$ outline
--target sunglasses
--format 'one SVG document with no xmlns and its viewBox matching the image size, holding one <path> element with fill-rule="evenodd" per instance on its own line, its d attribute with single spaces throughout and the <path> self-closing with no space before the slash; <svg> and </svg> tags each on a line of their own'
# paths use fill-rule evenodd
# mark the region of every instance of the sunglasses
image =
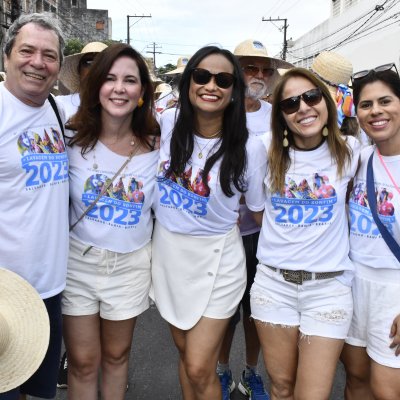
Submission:
<svg viewBox="0 0 400 400">
<path fill-rule="evenodd" d="M 395 63 L 388 63 L 390 64 L 385 64 L 369 70 L 365 70 L 354 73 L 351 77 L 352 84 L 353 82 L 357 80 L 361 79 L 367 76 L 372 71 L 377 72 L 381 72 L 388 71 L 394 68 L 398 75 L 398 71 L 396 67 Z"/>
<path fill-rule="evenodd" d="M 320 88 L 315 88 L 305 92 L 300 95 L 291 97 L 283 100 L 279 102 L 280 109 L 286 114 L 292 114 L 298 111 L 300 107 L 300 103 L 301 99 L 309 106 L 314 106 L 320 103 L 322 99 L 322 93 Z"/>
<path fill-rule="evenodd" d="M 231 73 L 224 72 L 216 73 L 218 74 L 213 74 L 209 71 L 205 69 L 201 68 L 196 68 L 192 70 L 192 78 L 195 83 L 201 85 L 205 85 L 210 82 L 210 80 L 214 77 L 216 85 L 223 89 L 227 89 L 233 85 L 235 78 Z"/>
<path fill-rule="evenodd" d="M 259 74 L 260 70 L 261 71 L 264 78 L 269 77 L 270 77 L 274 74 L 275 70 L 272 68 L 265 67 L 261 68 L 254 65 L 247 65 L 242 68 L 245 74 L 253 77 Z"/>
</svg>

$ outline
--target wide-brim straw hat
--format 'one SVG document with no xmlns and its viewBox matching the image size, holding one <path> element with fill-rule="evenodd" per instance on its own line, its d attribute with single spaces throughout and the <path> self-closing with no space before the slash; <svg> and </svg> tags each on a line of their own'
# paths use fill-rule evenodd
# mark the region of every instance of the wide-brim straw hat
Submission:
<svg viewBox="0 0 400 400">
<path fill-rule="evenodd" d="M 166 83 L 160 83 L 156 88 L 154 93 L 167 93 L 172 92 L 172 86 Z"/>
<path fill-rule="evenodd" d="M 109 46 L 105 44 L 100 42 L 91 42 L 84 46 L 80 53 L 78 53 L 65 57 L 59 76 L 60 81 L 73 93 L 79 92 L 80 83 L 80 79 L 78 70 L 78 66 L 81 59 L 85 54 L 92 53 L 98 53 L 102 51 Z"/>
<path fill-rule="evenodd" d="M 268 85 L 269 92 L 272 92 L 273 89 L 280 76 L 277 69 L 289 69 L 294 67 L 292 64 L 284 60 L 278 58 L 270 57 L 265 46 L 260 41 L 252 39 L 247 39 L 236 46 L 233 53 L 239 59 L 246 57 L 254 57 L 266 60 L 269 60 L 270 67 L 275 69 L 275 72 L 273 76 L 269 78 Z"/>
<path fill-rule="evenodd" d="M 315 58 L 311 67 L 311 71 L 315 74 L 327 85 L 330 92 L 336 96 L 337 86 L 341 84 L 347 86 L 353 72 L 353 67 L 351 62 L 343 56 L 333 51 L 323 51 Z"/>
<path fill-rule="evenodd" d="M 15 273 L 0 267 L 0 393 L 6 392 L 19 386 L 31 377 L 40 365 L 44 358 L 48 347 L 50 333 L 49 320 L 45 305 L 36 290 L 26 281 Z"/>
<path fill-rule="evenodd" d="M 173 75 L 182 74 L 190 58 L 189 56 L 184 56 L 186 57 L 179 57 L 177 63 L 177 68 L 164 74 L 165 75 Z"/>
</svg>

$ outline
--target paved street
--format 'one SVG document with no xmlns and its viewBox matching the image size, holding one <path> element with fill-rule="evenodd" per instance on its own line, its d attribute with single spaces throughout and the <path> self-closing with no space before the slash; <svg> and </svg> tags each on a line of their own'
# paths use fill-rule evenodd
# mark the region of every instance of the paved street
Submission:
<svg viewBox="0 0 400 400">
<path fill-rule="evenodd" d="M 134 343 L 131 355 L 131 366 L 129 374 L 129 389 L 126 396 L 126 400 L 182 400 L 177 373 L 177 354 L 171 338 L 167 324 L 162 320 L 155 308 L 151 308 L 139 318 L 134 337 Z M 231 356 L 231 365 L 235 380 L 237 380 L 243 368 L 244 352 L 244 341 L 242 328 L 239 323 L 234 340 Z M 342 367 L 339 365 L 331 400 L 343 400 L 344 373 Z M 242 400 L 247 399 L 236 390 L 231 394 L 231 400 Z M 56 400 L 66 400 L 66 390 L 58 389 Z M 259 368 L 266 382 L 264 369 L 261 362 Z"/>
</svg>

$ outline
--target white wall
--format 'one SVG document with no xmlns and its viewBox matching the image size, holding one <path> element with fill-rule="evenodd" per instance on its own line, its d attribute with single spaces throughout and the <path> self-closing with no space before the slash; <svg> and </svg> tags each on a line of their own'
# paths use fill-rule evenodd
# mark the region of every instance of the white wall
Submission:
<svg viewBox="0 0 400 400">
<path fill-rule="evenodd" d="M 400 48 L 400 1 L 396 0 L 370 0 L 360 0 L 353 6 L 344 9 L 342 0 L 335 1 L 342 1 L 342 13 L 336 17 L 332 17 L 321 24 L 305 35 L 295 41 L 293 47 L 289 48 L 287 60 L 298 66 L 309 67 L 315 57 L 323 50 L 332 50 L 341 54 L 352 62 L 354 71 L 372 68 L 376 66 L 395 61 L 399 68 Z M 375 12 L 376 3 L 384 4 L 384 10 Z M 335 48 L 331 48 L 343 41 L 344 43 Z M 346 41 L 351 38 L 350 42 Z"/>
</svg>

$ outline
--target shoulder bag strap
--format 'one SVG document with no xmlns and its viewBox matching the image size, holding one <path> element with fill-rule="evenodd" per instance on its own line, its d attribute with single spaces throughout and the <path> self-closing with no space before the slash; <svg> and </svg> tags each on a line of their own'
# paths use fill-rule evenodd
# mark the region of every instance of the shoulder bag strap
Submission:
<svg viewBox="0 0 400 400">
<path fill-rule="evenodd" d="M 49 93 L 48 99 L 55 113 L 59 124 L 63 135 L 65 138 L 64 127 L 60 116 L 57 105 L 52 95 L 50 94 Z"/>
<path fill-rule="evenodd" d="M 385 225 L 381 221 L 377 213 L 377 208 L 375 188 L 372 162 L 374 153 L 372 153 L 368 160 L 367 171 L 367 197 L 370 209 L 374 220 L 383 238 L 388 246 L 399 262 L 400 262 L 400 247 L 399 245 L 387 229 Z"/>
<path fill-rule="evenodd" d="M 75 222 L 69 227 L 69 231 L 72 231 L 77 224 L 91 211 L 99 200 L 106 192 L 119 174 L 122 172 L 125 167 L 131 160 L 138 150 L 136 150 L 136 151 L 132 153 L 122 165 L 119 169 L 103 188 L 96 198 L 87 208 Z"/>
</svg>

